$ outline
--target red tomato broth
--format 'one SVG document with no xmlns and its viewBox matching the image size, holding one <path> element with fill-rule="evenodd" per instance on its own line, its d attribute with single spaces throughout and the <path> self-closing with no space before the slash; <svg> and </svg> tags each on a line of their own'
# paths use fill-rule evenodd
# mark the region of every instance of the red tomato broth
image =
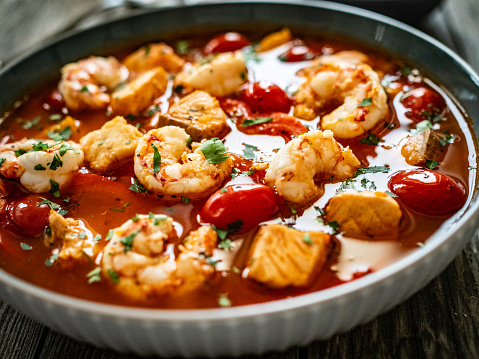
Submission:
<svg viewBox="0 0 479 359">
<path fill-rule="evenodd" d="M 118 293 L 109 280 L 88 284 L 86 274 L 96 267 L 96 263 L 85 261 L 66 266 L 58 262 L 51 266 L 45 266 L 45 260 L 51 256 L 52 247 L 43 246 L 43 237 L 26 237 L 21 239 L 7 231 L 0 232 L 0 266 L 8 272 L 37 285 L 62 293 L 90 300 L 123 305 L 168 308 L 202 308 L 217 307 L 219 294 L 227 294 L 233 305 L 243 305 L 280 299 L 312 292 L 340 284 L 383 268 L 408 254 L 435 232 L 446 218 L 419 214 L 402 205 L 403 217 L 399 238 L 395 240 L 367 241 L 338 237 L 335 247 L 323 270 L 309 287 L 273 290 L 233 272 L 221 272 L 202 289 L 184 296 L 164 296 L 138 302 Z M 105 244 L 104 239 L 109 229 L 117 227 L 136 214 L 165 214 L 173 217 L 180 231 L 179 242 L 191 231 L 198 227 L 198 215 L 207 198 L 187 204 L 176 204 L 166 203 L 152 194 L 135 193 L 128 188 L 135 179 L 131 162 L 115 170 L 105 179 L 90 173 L 89 167 L 84 167 L 58 199 L 49 194 L 40 195 L 68 209 L 68 216 L 82 220 L 95 236 L 96 232 L 103 237 L 98 244 L 100 250 Z M 386 121 L 370 131 L 388 142 L 374 146 L 361 143 L 361 138 L 340 142 L 351 147 L 364 166 L 390 165 L 395 170 L 385 174 L 375 174 L 374 180 L 382 178 L 377 190 L 386 191 L 387 178 L 395 171 L 407 167 L 392 156 L 385 158 L 385 153 L 390 152 L 389 138 L 401 131 L 402 135 L 414 127 L 415 123 L 404 115 L 406 110 L 398 100 L 400 95 L 389 93 L 390 112 Z M 54 88 L 50 87 L 43 92 L 32 97 L 11 114 L 0 130 L 1 136 L 8 135 L 15 141 L 25 136 L 34 137 L 41 127 L 46 128 L 57 122 L 48 120 L 50 115 L 63 113 L 57 108 L 45 109 L 43 103 Z M 462 123 L 458 123 L 451 110 L 445 113 L 446 121 L 441 123 L 441 130 L 446 130 L 455 135 L 455 142 L 447 147 L 447 151 L 437 170 L 458 180 L 467 190 L 469 181 L 469 157 L 468 140 L 463 132 L 464 120 L 456 109 L 455 114 Z M 70 139 L 78 142 L 80 138 L 112 118 L 103 111 L 71 113 L 73 117 L 82 122 L 78 133 L 73 133 Z M 250 243 L 257 227 L 244 233 L 231 236 L 232 241 L 243 245 L 237 246 L 232 264 L 240 270 L 244 268 L 244 260 Z M 281 214 L 287 224 L 296 223 L 300 228 L 303 222 L 314 221 L 318 216 L 312 208 L 298 208 L 299 218 L 287 213 L 288 206 L 283 204 Z M 316 54 L 327 54 L 345 49 L 346 45 L 310 39 L 305 39 L 304 44 Z M 368 52 L 374 68 L 388 74 L 397 74 L 400 69 L 400 64 L 378 54 Z M 233 137 L 245 132 L 253 139 L 261 133 L 260 141 L 267 140 L 271 131 L 265 125 L 248 126 L 248 131 L 243 131 L 239 128 L 243 119 L 239 120 L 227 136 Z M 268 60 L 268 66 L 278 69 L 278 78 L 264 79 L 276 84 L 284 84 L 290 81 L 291 71 L 281 71 L 282 67 L 292 65 L 272 56 Z M 254 161 L 242 158 L 243 147 L 230 148 L 237 168 L 246 172 Z M 323 208 L 338 184 L 324 183 L 325 195 L 315 204 Z M 186 55 L 187 60 L 204 52 L 203 47 L 209 37 L 191 41 L 199 48 Z M 264 170 L 243 178 L 247 181 L 263 182 Z M 338 275 L 336 267 L 347 264 L 350 278 Z M 301 126 L 307 125 L 315 127 L 316 122 L 301 121 L 300 126 L 288 136 L 303 133 Z M 43 118 L 32 128 L 23 128 L 26 122 L 34 120 L 38 115 Z M 140 117 L 130 123 L 148 123 L 148 117 Z M 345 257 L 352 247 L 355 251 L 353 260 Z M 25 250 L 20 247 L 20 242 L 32 246 L 33 250 Z M 402 76 L 397 82 L 408 85 L 408 80 Z M 288 48 L 284 47 L 273 50 L 279 55 Z M 249 114 L 248 117 L 258 117 L 264 114 Z M 168 103 L 168 99 L 158 99 L 157 102 Z M 148 125 L 139 129 L 146 134 Z M 453 100 L 448 99 L 448 105 L 454 106 Z M 236 99 L 221 99 L 225 101 L 239 101 Z M 388 128 L 388 124 L 394 124 L 394 129 Z M 232 109 L 229 117 L 235 117 Z M 376 249 L 370 252 L 371 245 Z"/>
</svg>

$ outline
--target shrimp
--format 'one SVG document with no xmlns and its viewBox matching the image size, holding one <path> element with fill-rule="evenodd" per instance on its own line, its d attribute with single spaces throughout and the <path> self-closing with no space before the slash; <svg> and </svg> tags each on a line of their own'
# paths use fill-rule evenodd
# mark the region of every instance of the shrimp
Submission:
<svg viewBox="0 0 479 359">
<path fill-rule="evenodd" d="M 102 58 L 104 57 L 90 57 L 77 62 L 65 65 L 61 70 L 61 78 L 58 88 L 63 97 L 68 108 L 74 110 L 98 110 L 105 109 L 110 103 L 110 96 L 107 92 L 112 90 L 127 79 L 129 75 L 129 70 L 114 57 Z"/>
<path fill-rule="evenodd" d="M 348 147 L 344 148 L 334 139 L 332 131 L 312 131 L 302 135 L 291 141 L 278 151 L 266 171 L 265 181 L 268 186 L 276 190 L 279 195 L 287 201 L 299 205 L 303 205 L 315 199 L 322 194 L 322 188 L 316 184 L 314 180 L 329 180 L 333 178 L 337 180 L 342 180 L 352 176 L 359 166 L 360 162 Z"/>
<path fill-rule="evenodd" d="M 6 144 L 0 147 L 0 158 L 6 159 L 0 168 L 0 174 L 8 178 L 19 178 L 21 183 L 29 192 L 38 193 L 43 193 L 51 190 L 56 191 L 70 181 L 74 173 L 83 162 L 84 154 L 79 145 L 71 141 L 66 141 L 58 143 L 48 140 L 44 142 L 31 139 L 23 139 L 13 143 Z"/>
<path fill-rule="evenodd" d="M 163 196 L 168 199 L 178 199 L 182 196 L 191 199 L 197 199 L 206 197 L 218 189 L 223 181 L 232 171 L 233 162 L 231 158 L 223 153 L 227 151 L 218 139 L 203 140 L 203 146 L 191 151 L 187 144 L 191 137 L 183 129 L 172 125 L 151 130 L 139 140 L 135 153 L 134 164 L 134 171 L 139 181 L 149 190 Z M 216 151 L 218 145 L 225 150 L 217 153 L 221 157 L 223 162 L 219 163 L 214 161 L 210 162 L 203 153 L 205 146 Z"/>
<path fill-rule="evenodd" d="M 353 138 L 361 135 L 372 128 L 380 121 L 384 119 L 388 112 L 387 95 L 382 87 L 378 74 L 368 64 L 352 64 L 347 61 L 338 60 L 337 63 L 330 62 L 322 64 L 317 71 L 308 77 L 306 82 L 300 86 L 295 102 L 295 115 L 307 119 L 315 118 L 318 110 L 332 101 L 340 101 L 341 105 L 321 119 L 321 129 L 326 130 L 332 130 L 337 138 Z"/>
<path fill-rule="evenodd" d="M 229 52 L 220 54 L 210 62 L 202 65 L 199 64 L 195 67 L 183 70 L 177 77 L 175 81 L 175 87 L 180 85 L 188 89 L 192 89 L 203 90 L 216 97 L 224 97 L 232 94 L 242 85 L 247 82 L 247 69 L 245 63 L 244 56 L 240 50 L 235 52 Z"/>
<path fill-rule="evenodd" d="M 177 239 L 177 235 L 173 225 L 173 219 L 167 215 L 149 215 L 136 215 L 134 219 L 129 220 L 119 227 L 114 229 L 112 238 L 103 251 L 101 266 L 104 275 L 114 280 L 117 284 L 117 289 L 127 295 L 140 299 L 153 294 L 161 295 L 167 293 L 192 291 L 215 273 L 214 267 L 208 264 L 207 259 L 211 256 L 217 240 L 216 233 L 209 227 L 201 227 L 196 231 L 191 232 L 184 245 L 179 246 L 180 253 L 177 259 L 172 245 Z"/>
</svg>

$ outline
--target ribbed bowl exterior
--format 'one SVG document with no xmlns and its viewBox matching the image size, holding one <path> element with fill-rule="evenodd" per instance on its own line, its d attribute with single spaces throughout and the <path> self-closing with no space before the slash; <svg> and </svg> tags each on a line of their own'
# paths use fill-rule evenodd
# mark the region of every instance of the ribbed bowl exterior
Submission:
<svg viewBox="0 0 479 359">
<path fill-rule="evenodd" d="M 162 310 L 131 308 L 88 302 L 47 291 L 20 280 L 0 270 L 0 297 L 28 316 L 56 330 L 79 340 L 125 352 L 133 352 L 141 355 L 182 356 L 237 356 L 247 354 L 260 354 L 270 350 L 281 351 L 293 345 L 305 345 L 317 339 L 324 339 L 368 321 L 401 302 L 424 286 L 450 263 L 473 234 L 478 216 L 479 204 L 475 192 L 471 197 L 468 208 L 448 221 L 428 242 L 426 246 L 386 268 L 347 284 L 315 293 L 268 303 L 239 307 L 202 310 Z M 260 22 L 276 26 L 300 26 L 347 36 L 367 44 L 376 46 L 406 60 L 433 75 L 440 74 L 443 85 L 455 95 L 472 118 L 479 118 L 479 80 L 470 68 L 450 50 L 423 34 L 393 20 L 354 8 L 326 2 L 249 2 L 191 6 L 180 9 L 156 10 L 117 20 L 66 37 L 34 51 L 6 67 L 0 74 L 0 83 L 8 85 L 11 91 L 0 93 L 0 113 L 33 86 L 55 76 L 62 64 L 84 57 L 108 46 L 129 44 L 134 40 L 148 41 L 170 29 L 178 29 L 182 26 L 203 26 L 223 24 L 224 30 L 230 26 Z M 39 68 L 37 72 L 28 71 L 33 67 Z M 477 133 L 479 122 L 473 122 Z"/>
</svg>

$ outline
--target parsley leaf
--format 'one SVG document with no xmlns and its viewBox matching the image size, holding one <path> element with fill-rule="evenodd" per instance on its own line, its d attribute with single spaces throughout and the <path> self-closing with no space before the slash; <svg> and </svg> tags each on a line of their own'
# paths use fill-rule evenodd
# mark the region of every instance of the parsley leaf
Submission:
<svg viewBox="0 0 479 359">
<path fill-rule="evenodd" d="M 55 198 L 56 197 L 60 197 L 59 185 L 56 181 L 50 180 L 50 187 L 51 187 L 49 192 L 53 194 Z"/>
<path fill-rule="evenodd" d="M 312 239 L 309 233 L 305 233 L 303 236 L 303 242 L 304 242 L 309 245 L 312 245 L 313 243 Z"/>
<path fill-rule="evenodd" d="M 368 136 L 360 139 L 360 143 L 371 145 L 377 145 L 380 143 L 381 139 L 381 138 L 376 135 L 372 133 L 369 133 Z"/>
<path fill-rule="evenodd" d="M 136 179 L 135 178 L 135 182 L 128 188 L 131 190 L 138 193 L 146 193 L 147 191 L 145 187 Z"/>
<path fill-rule="evenodd" d="M 36 206 L 38 207 L 44 204 L 47 204 L 52 210 L 56 210 L 61 208 L 61 206 L 45 198 L 41 197 L 39 198 L 43 200 Z"/>
<path fill-rule="evenodd" d="M 126 253 L 131 250 L 133 243 L 134 238 L 143 230 L 141 228 L 131 233 L 127 236 L 122 238 L 121 241 L 121 242 L 124 246 L 124 253 Z"/>
<path fill-rule="evenodd" d="M 100 276 L 101 272 L 101 268 L 100 267 L 96 267 L 96 268 L 89 272 L 86 276 L 88 279 L 88 284 L 90 284 L 94 282 L 99 282 L 101 278 Z"/>
<path fill-rule="evenodd" d="M 20 242 L 20 248 L 21 246 L 22 250 L 32 250 L 33 248 L 33 247 L 27 244 L 22 242 L 21 244 Z"/>
<path fill-rule="evenodd" d="M 41 119 L 41 117 L 39 116 L 30 121 L 25 122 L 22 126 L 23 129 L 28 129 L 36 127 Z"/>
<path fill-rule="evenodd" d="M 217 138 L 212 138 L 204 143 L 200 148 L 200 150 L 204 155 L 208 162 L 212 164 L 222 163 L 226 161 L 230 156 L 225 155 L 226 149 L 223 143 Z"/>
<path fill-rule="evenodd" d="M 218 300 L 218 304 L 222 307 L 229 307 L 231 306 L 231 302 L 229 298 L 228 299 L 227 294 L 220 294 Z"/>
<path fill-rule="evenodd" d="M 371 105 L 372 103 L 372 98 L 365 98 L 356 106 L 359 107 L 366 107 Z"/>
<path fill-rule="evenodd" d="M 254 159 L 255 157 L 254 151 L 258 151 L 258 148 L 255 146 L 247 144 L 245 144 L 245 147 L 243 152 L 246 159 Z"/>
<path fill-rule="evenodd" d="M 154 174 L 155 174 L 160 171 L 161 167 L 161 156 L 155 144 L 151 143 L 151 147 L 154 149 L 153 160 L 154 170 Z"/>
<path fill-rule="evenodd" d="M 422 132 L 427 129 L 433 129 L 433 125 L 430 120 L 426 120 L 419 122 L 416 126 L 416 131 L 418 132 Z"/>
<path fill-rule="evenodd" d="M 120 277 L 118 273 L 112 269 L 111 268 L 108 270 L 108 274 L 110 278 L 113 282 L 113 283 L 118 284 L 120 280 Z"/>
<path fill-rule="evenodd" d="M 71 145 L 67 143 L 64 143 L 60 146 L 59 151 L 60 156 L 64 156 L 67 151 L 71 150 L 78 154 L 81 153 Z"/>
<path fill-rule="evenodd" d="M 181 196 L 181 203 L 182 203 L 186 205 L 190 203 L 190 199 L 187 197 Z"/>
<path fill-rule="evenodd" d="M 435 169 L 439 164 L 439 162 L 437 161 L 431 160 L 427 160 L 426 159 L 425 164 L 429 169 Z"/>
<path fill-rule="evenodd" d="M 63 166 L 63 162 L 61 160 L 59 155 L 57 154 L 56 153 L 50 165 L 50 169 L 54 171 L 55 170 L 59 167 L 61 167 Z"/>
<path fill-rule="evenodd" d="M 187 55 L 190 50 L 190 42 L 186 40 L 179 40 L 181 41 L 177 41 L 175 46 L 176 50 L 176 52 L 180 55 Z"/>
<path fill-rule="evenodd" d="M 38 164 L 34 166 L 34 169 L 37 171 L 42 171 L 47 169 L 43 166 L 44 165 L 39 164 Z"/>
<path fill-rule="evenodd" d="M 113 229 L 110 229 L 108 232 L 106 238 L 105 236 L 105 241 L 107 241 L 111 240 L 111 237 L 112 239 L 114 233 Z"/>
<path fill-rule="evenodd" d="M 0 168 L 6 160 L 6 158 L 0 158 Z"/>
<path fill-rule="evenodd" d="M 372 166 L 368 167 L 358 168 L 353 177 L 356 177 L 362 174 L 371 173 L 386 173 L 390 171 L 390 168 L 385 166 Z"/>
<path fill-rule="evenodd" d="M 249 119 L 245 120 L 241 125 L 241 127 L 247 127 L 259 124 L 271 122 L 273 119 L 273 117 L 256 117 L 258 118 Z"/>
<path fill-rule="evenodd" d="M 45 265 L 49 267 L 52 266 L 53 263 L 59 258 L 58 254 L 52 254 L 47 260 L 46 258 Z"/>
<path fill-rule="evenodd" d="M 70 126 L 66 126 L 65 128 L 59 131 L 49 131 L 48 133 L 48 137 L 53 140 L 56 141 L 68 140 L 71 135 L 72 131 Z"/>
</svg>

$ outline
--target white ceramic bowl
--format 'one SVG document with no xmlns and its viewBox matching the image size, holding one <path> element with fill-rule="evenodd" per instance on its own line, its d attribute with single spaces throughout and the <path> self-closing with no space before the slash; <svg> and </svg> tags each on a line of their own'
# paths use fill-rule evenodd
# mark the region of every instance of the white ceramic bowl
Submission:
<svg viewBox="0 0 479 359">
<path fill-rule="evenodd" d="M 293 345 L 303 345 L 317 339 L 323 339 L 367 321 L 396 305 L 417 291 L 443 270 L 459 252 L 472 235 L 478 215 L 479 201 L 474 191 L 467 208 L 448 220 L 428 241 L 425 247 L 383 269 L 350 283 L 303 296 L 261 304 L 229 308 L 194 310 L 163 310 L 134 308 L 94 303 L 51 292 L 18 279 L 0 270 L 0 297 L 27 315 L 56 330 L 99 346 L 146 355 L 155 354 L 165 356 L 207 356 L 257 354 L 270 350 L 283 350 Z M 6 111 L 18 98 L 50 79 L 55 78 L 62 64 L 93 54 L 106 54 L 117 48 L 130 44 L 155 40 L 186 27 L 204 26 L 226 30 L 257 24 L 273 27 L 303 28 L 320 35 L 325 33 L 338 34 L 390 53 L 419 68 L 434 80 L 439 82 L 456 97 L 471 117 L 479 120 L 479 79 L 467 65 L 452 52 L 433 39 L 401 23 L 366 11 L 327 2 L 276 2 L 250 2 L 211 4 L 161 10 L 152 10 L 109 22 L 81 32 L 72 34 L 27 55 L 6 67 L 0 74 L 0 86 L 11 89 L 0 94 L 0 113 Z M 473 127 L 479 133 L 479 121 L 475 121 Z"/>
</svg>

